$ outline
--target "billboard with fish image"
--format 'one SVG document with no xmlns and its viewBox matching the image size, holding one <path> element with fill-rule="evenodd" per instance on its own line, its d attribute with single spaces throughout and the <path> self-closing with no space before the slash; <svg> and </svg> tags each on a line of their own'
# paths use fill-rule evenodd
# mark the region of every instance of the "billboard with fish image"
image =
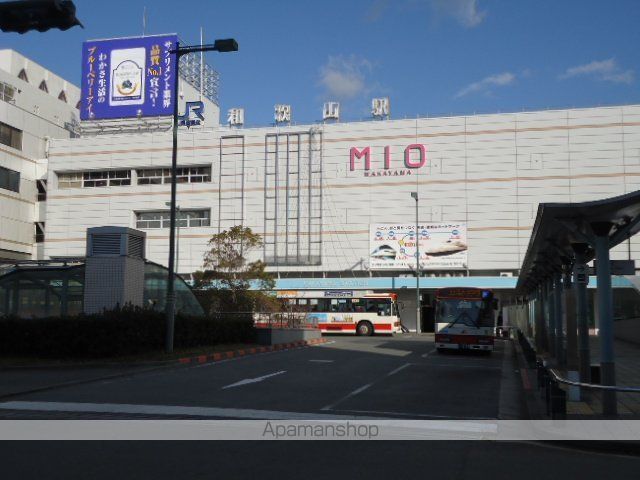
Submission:
<svg viewBox="0 0 640 480">
<path fill-rule="evenodd" d="M 466 269 L 468 248 L 467 239 L 467 226 L 463 223 L 442 223 L 422 223 L 418 224 L 420 263 L 421 269 L 428 270 L 447 270 Z M 370 224 L 370 242 L 369 265 L 372 270 L 415 270 L 416 264 L 416 224 L 385 224 Z"/>
</svg>

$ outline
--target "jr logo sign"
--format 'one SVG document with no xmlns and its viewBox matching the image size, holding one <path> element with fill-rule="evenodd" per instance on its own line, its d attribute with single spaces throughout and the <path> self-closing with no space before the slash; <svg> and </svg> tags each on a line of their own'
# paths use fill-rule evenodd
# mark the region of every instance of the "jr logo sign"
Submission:
<svg viewBox="0 0 640 480">
<path fill-rule="evenodd" d="M 178 117 L 178 126 L 185 126 L 188 128 L 195 125 L 201 125 L 201 122 L 204 121 L 204 103 L 201 101 L 196 101 L 192 102 L 187 102 L 186 104 L 185 113 L 181 116 Z M 192 118 L 193 115 L 196 118 Z"/>
<path fill-rule="evenodd" d="M 404 150 L 403 167 L 393 166 L 391 146 L 385 146 L 383 152 L 383 158 L 382 162 L 377 162 L 379 167 L 372 170 L 371 147 L 368 146 L 361 149 L 357 147 L 351 147 L 350 152 L 350 171 L 355 171 L 358 167 L 358 160 L 362 160 L 365 176 L 388 176 L 411 175 L 413 170 L 421 168 L 426 165 L 427 159 L 426 146 L 422 144 L 410 144 Z"/>
</svg>

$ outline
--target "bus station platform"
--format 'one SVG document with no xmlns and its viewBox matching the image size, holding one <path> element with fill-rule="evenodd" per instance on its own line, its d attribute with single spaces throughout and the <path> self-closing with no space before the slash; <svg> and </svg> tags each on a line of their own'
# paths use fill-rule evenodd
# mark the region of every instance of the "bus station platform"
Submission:
<svg viewBox="0 0 640 480">
<path fill-rule="evenodd" d="M 616 352 L 616 386 L 640 387 L 640 344 L 616 339 L 614 348 Z M 599 419 L 603 417 L 602 392 L 586 389 L 579 389 L 579 400 L 571 401 L 569 393 L 569 387 L 565 385 L 559 385 L 566 393 L 566 419 L 570 420 L 585 419 Z M 540 388 L 536 380 L 537 373 L 535 368 L 525 368 L 526 362 L 523 358 L 521 365 L 526 372 L 523 376 L 525 380 L 525 389 L 529 389 L 532 393 L 528 397 L 530 403 L 529 408 L 532 419 L 547 419 L 544 390 Z M 640 393 L 618 392 L 616 396 L 617 410 L 617 419 L 640 420 Z M 590 335 L 589 340 L 592 365 L 597 366 L 600 362 L 600 343 L 598 335 Z M 551 366 L 555 365 L 554 358 L 545 352 L 537 357 Z M 568 374 L 567 369 L 557 366 L 553 369 L 565 378 Z"/>
<path fill-rule="evenodd" d="M 623 386 L 640 387 L 640 344 L 633 343 L 621 340 L 615 340 L 616 364 L 616 385 Z M 602 409 L 601 393 L 595 392 L 588 392 L 583 389 L 581 401 L 573 402 L 567 400 L 567 419 L 578 418 L 584 416 L 600 416 Z M 616 397 L 618 414 L 619 418 L 640 419 L 640 393 L 619 392 Z M 600 343 L 597 336 L 590 336 L 590 349 L 592 357 L 592 364 L 600 364 Z"/>
</svg>

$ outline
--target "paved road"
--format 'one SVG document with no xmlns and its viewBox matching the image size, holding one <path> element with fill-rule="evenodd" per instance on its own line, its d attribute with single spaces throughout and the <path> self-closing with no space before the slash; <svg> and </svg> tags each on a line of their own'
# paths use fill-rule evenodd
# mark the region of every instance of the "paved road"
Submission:
<svg viewBox="0 0 640 480">
<path fill-rule="evenodd" d="M 165 369 L 24 395 L 11 398 L 11 403 L 0 403 L 0 418 L 47 418 L 54 413 L 45 414 L 44 410 L 56 411 L 55 418 L 86 418 L 90 411 L 105 414 L 176 416 L 175 406 L 184 407 L 178 415 L 217 418 L 256 418 L 245 412 L 258 410 L 272 413 L 273 418 L 299 418 L 301 413 L 321 416 L 435 419 L 494 419 L 500 416 L 502 375 L 516 375 L 510 358 L 505 364 L 504 344 L 500 343 L 492 356 L 437 354 L 434 350 L 431 336 L 408 336 L 396 337 L 330 337 L 330 342 L 320 346 L 246 357 L 227 362 L 208 364 L 187 368 Z M 520 399 L 515 395 L 507 404 L 520 405 Z M 13 411 L 6 409 L 12 405 L 23 409 Z M 131 406 L 124 413 L 122 404 Z M 520 411 L 520 418 L 524 418 L 526 412 Z"/>
<path fill-rule="evenodd" d="M 220 419 L 279 418 L 324 418 L 463 419 L 524 418 L 521 383 L 510 345 L 501 342 L 492 356 L 458 355 L 439 355 L 433 351 L 433 337 L 408 335 L 391 338 L 330 337 L 331 344 L 241 358 L 227 362 L 182 368 L 164 369 L 17 396 L 0 402 L 0 419 L 164 418 Z M 384 441 L 362 442 L 93 442 L 6 442 L 0 449 L 3 479 L 130 478 L 282 478 L 303 476 L 309 478 L 388 478 L 392 476 L 447 479 L 482 478 L 520 480 L 548 478 L 636 478 L 640 467 L 640 458 L 592 453 L 530 443 L 465 442 L 390 442 Z"/>
</svg>

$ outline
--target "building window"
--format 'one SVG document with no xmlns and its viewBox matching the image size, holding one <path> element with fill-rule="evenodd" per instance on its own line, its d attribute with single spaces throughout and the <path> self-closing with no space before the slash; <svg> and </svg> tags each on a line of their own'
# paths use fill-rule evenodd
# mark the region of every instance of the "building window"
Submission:
<svg viewBox="0 0 640 480">
<path fill-rule="evenodd" d="M 117 170 L 113 171 L 96 171 L 82 172 L 58 173 L 58 189 L 79 188 L 88 188 L 114 186 L 123 186 L 131 184 L 131 170 Z"/>
<path fill-rule="evenodd" d="M 21 69 L 18 75 L 18 78 L 28 83 L 29 82 L 27 74 L 25 68 Z"/>
<path fill-rule="evenodd" d="M 170 210 L 164 211 L 142 212 L 136 212 L 136 228 L 143 229 L 150 229 L 169 228 L 170 224 Z M 178 211 L 176 225 L 181 228 L 205 227 L 210 226 L 210 210 L 184 210 Z"/>
<path fill-rule="evenodd" d="M 0 188 L 8 190 L 19 193 L 20 181 L 20 173 L 18 172 L 4 167 L 0 167 Z"/>
<path fill-rule="evenodd" d="M 13 102 L 15 97 L 15 93 L 16 89 L 12 86 L 3 82 L 0 82 L 0 100 L 2 100 L 6 102 Z"/>
<path fill-rule="evenodd" d="M 58 99 L 66 103 L 67 103 L 67 98 L 65 93 L 63 89 L 59 94 L 58 97 Z"/>
<path fill-rule="evenodd" d="M 39 89 L 47 93 L 49 92 L 49 90 L 47 84 L 45 80 L 42 80 L 39 86 Z"/>
<path fill-rule="evenodd" d="M 36 181 L 37 191 L 37 201 L 46 201 L 47 194 L 47 190 L 46 186 L 47 184 L 47 180 L 38 180 Z"/>
<path fill-rule="evenodd" d="M 58 173 L 58 189 L 81 188 L 82 186 L 82 182 L 83 176 L 82 172 L 74 172 L 70 173 Z"/>
<path fill-rule="evenodd" d="M 0 122 L 0 143 L 9 146 L 18 150 L 22 150 L 22 131 L 4 123 Z"/>
<path fill-rule="evenodd" d="M 186 167 L 178 168 L 176 172 L 176 179 L 177 183 L 202 183 L 211 181 L 211 166 L 199 166 L 197 167 Z M 161 169 L 157 168 L 155 169 L 141 169 L 137 170 L 138 184 L 143 185 L 171 183 L 171 169 L 167 168 Z"/>
<path fill-rule="evenodd" d="M 36 222 L 35 225 L 35 243 L 43 243 L 45 239 L 45 226 L 44 222 Z"/>
</svg>

